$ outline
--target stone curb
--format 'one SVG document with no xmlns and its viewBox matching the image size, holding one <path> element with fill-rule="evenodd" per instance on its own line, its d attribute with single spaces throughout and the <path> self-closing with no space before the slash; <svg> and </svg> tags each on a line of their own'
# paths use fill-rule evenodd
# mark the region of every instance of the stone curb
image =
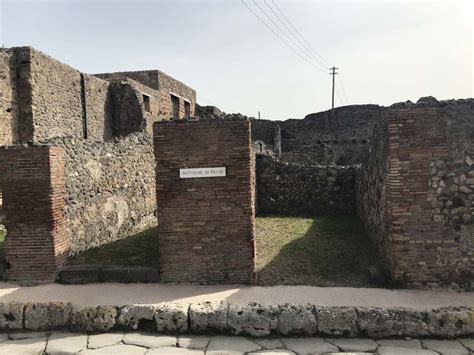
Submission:
<svg viewBox="0 0 474 355">
<path fill-rule="evenodd" d="M 317 306 L 308 304 L 293 304 L 269 305 L 256 303 L 240 304 L 231 304 L 224 302 L 208 302 L 196 304 L 163 303 L 159 304 L 142 304 L 119 306 L 105 305 L 75 310 L 69 302 L 31 303 L 10 302 L 0 304 L 0 330 L 25 330 L 29 331 L 67 329 L 77 332 L 103 332 L 111 330 L 143 330 L 161 333 L 174 333 L 245 335 L 256 337 L 272 335 L 292 336 L 370 337 L 375 338 L 400 337 L 440 337 L 449 338 L 474 335 L 474 307 L 444 307 L 424 311 L 402 308 Z"/>
</svg>

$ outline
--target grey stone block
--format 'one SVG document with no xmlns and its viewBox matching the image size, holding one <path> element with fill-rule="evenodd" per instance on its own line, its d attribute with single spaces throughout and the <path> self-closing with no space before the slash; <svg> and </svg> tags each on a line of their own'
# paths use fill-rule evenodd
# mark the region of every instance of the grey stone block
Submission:
<svg viewBox="0 0 474 355">
<path fill-rule="evenodd" d="M 318 331 L 323 334 L 335 336 L 340 336 L 353 337 L 358 335 L 357 314 L 354 308 L 350 307 L 316 307 L 316 314 L 318 325 Z"/>
<path fill-rule="evenodd" d="M 158 306 L 154 316 L 156 323 L 156 327 L 158 332 L 186 332 L 188 329 L 188 314 L 189 304 L 163 304 L 165 305 Z"/>
<path fill-rule="evenodd" d="M 305 335 L 307 336 L 316 334 L 317 330 L 317 320 L 315 313 L 314 306 L 306 304 L 301 305 L 293 304 L 286 304 L 279 307 L 278 330 L 281 335 Z"/>
<path fill-rule="evenodd" d="M 0 303 L 0 329 L 5 330 L 11 329 L 14 330 L 22 329 L 23 327 L 24 304 L 20 302 L 12 302 L 8 303 Z"/>
<path fill-rule="evenodd" d="M 24 316 L 24 325 L 25 329 L 34 330 L 41 330 L 58 329 L 66 327 L 69 325 L 72 309 L 71 303 L 67 302 L 50 302 L 46 303 L 28 303 L 25 305 Z"/>
<path fill-rule="evenodd" d="M 147 267 L 104 267 L 100 272 L 100 281 L 105 282 L 132 283 L 156 283 L 160 281 L 158 269 Z"/>
<path fill-rule="evenodd" d="M 62 269 L 59 274 L 59 282 L 65 284 L 79 284 L 96 283 L 100 282 L 99 277 L 101 266 L 95 265 L 70 265 L 72 266 L 67 266 Z"/>
<path fill-rule="evenodd" d="M 117 315 L 117 311 L 116 307 L 112 306 L 99 306 L 95 307 L 91 307 L 76 311 L 72 312 L 71 325 L 71 329 L 75 331 L 84 331 L 88 332 L 97 331 L 107 331 L 113 328 L 115 324 L 115 320 Z"/>
<path fill-rule="evenodd" d="M 457 336 L 470 335 L 474 334 L 474 309 L 465 307 L 445 307 L 432 310 L 428 312 L 429 333 L 434 336 L 445 337 L 453 337 Z"/>
<path fill-rule="evenodd" d="M 140 322 L 145 321 L 152 321 L 154 318 L 156 307 L 155 305 L 141 304 L 134 305 L 127 305 L 123 307 L 118 310 L 117 326 L 122 327 L 133 329 L 135 330 L 139 328 Z"/>
<path fill-rule="evenodd" d="M 210 332 L 225 333 L 227 330 L 227 318 L 228 304 L 224 302 L 204 302 L 206 303 L 195 304 L 191 304 L 189 310 L 190 327 L 193 333 L 206 333 Z"/>
<path fill-rule="evenodd" d="M 414 337 L 429 336 L 429 331 L 427 317 L 427 312 L 401 308 L 386 309 L 378 308 L 357 308 L 359 331 L 363 334 L 375 338 L 381 338 L 399 336 L 407 336 Z"/>
<path fill-rule="evenodd" d="M 228 319 L 227 324 L 231 333 L 236 335 L 243 334 L 258 337 L 268 335 L 274 330 L 276 330 L 277 322 L 278 310 L 277 306 L 257 304 L 258 303 L 248 303 L 250 304 L 234 305 L 230 304 L 228 311 Z"/>
</svg>

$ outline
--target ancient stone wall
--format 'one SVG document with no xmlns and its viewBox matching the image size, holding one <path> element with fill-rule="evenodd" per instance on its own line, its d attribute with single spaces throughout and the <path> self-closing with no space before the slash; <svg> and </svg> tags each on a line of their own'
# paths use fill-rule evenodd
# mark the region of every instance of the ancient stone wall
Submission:
<svg viewBox="0 0 474 355">
<path fill-rule="evenodd" d="M 154 124 L 154 140 L 156 164 L 158 216 L 159 224 L 160 274 L 162 282 L 226 283 L 255 283 L 254 218 L 254 190 L 253 167 L 251 156 L 250 123 L 246 120 L 212 120 L 176 120 L 168 122 L 159 122 Z M 204 178 L 180 178 L 180 169 L 226 167 L 226 176 Z"/>
<path fill-rule="evenodd" d="M 90 75 L 83 74 L 84 82 L 84 88 L 83 99 L 85 100 L 87 139 L 95 141 L 107 141 L 113 138 L 113 118 L 112 111 L 117 108 L 112 105 L 112 92 L 110 89 L 110 83 Z M 83 114 L 83 110 L 79 111 Z"/>
<path fill-rule="evenodd" d="M 50 144 L 62 147 L 65 152 L 66 185 L 65 200 L 65 216 L 67 227 L 67 232 L 72 254 L 138 233 L 156 224 L 156 204 L 154 159 L 151 138 L 145 133 L 136 133 L 123 138 L 107 142 L 94 142 L 86 140 L 62 138 L 50 142 Z"/>
<path fill-rule="evenodd" d="M 354 171 L 353 167 L 337 166 L 310 166 L 284 162 L 265 155 L 258 155 L 256 161 L 257 183 L 259 213 L 268 214 L 283 214 L 287 215 L 302 214 L 338 214 L 354 213 L 355 209 L 354 176 Z"/>
<path fill-rule="evenodd" d="M 374 124 L 380 121 L 386 108 L 375 105 L 353 105 L 333 109 L 328 111 L 308 115 L 303 119 L 290 119 L 283 121 L 275 121 L 260 119 L 252 119 L 252 138 L 254 142 L 260 141 L 277 156 L 281 156 L 281 160 L 288 162 L 309 165 L 324 164 L 351 165 L 361 163 L 365 157 L 365 152 L 371 138 Z M 279 125 L 280 133 L 276 130 Z"/>
<path fill-rule="evenodd" d="M 386 194 L 386 178 L 388 167 L 387 157 L 388 153 L 387 125 L 380 121 L 374 128 L 373 137 L 370 144 L 367 148 L 366 153 L 368 158 L 361 167 L 355 169 L 355 180 L 357 213 L 366 226 L 379 249 L 380 253 L 388 258 L 391 246 L 388 242 L 388 224 Z"/>
<path fill-rule="evenodd" d="M 14 59 L 11 50 L 4 49 L 0 49 L 0 146 L 10 145 L 14 143 L 18 142 L 18 109 L 16 99 L 16 82 L 15 77 L 16 73 L 11 70 L 11 63 Z"/>
<path fill-rule="evenodd" d="M 472 219 L 474 215 L 473 198 L 474 182 L 472 130 L 474 119 L 474 99 L 437 103 L 427 106 L 423 103 L 403 107 L 395 107 L 388 112 L 386 121 L 387 137 L 386 169 L 384 186 L 385 190 L 385 204 L 388 233 L 376 239 L 381 242 L 391 266 L 394 279 L 404 283 L 416 286 L 435 286 L 455 283 L 461 287 L 470 288 L 474 281 L 474 242 L 473 238 L 474 230 Z M 371 190 L 366 188 L 372 183 L 368 178 L 378 176 L 383 169 L 375 168 L 367 163 L 361 168 L 367 171 L 357 175 L 366 181 L 358 182 L 359 195 L 372 194 Z M 371 205 L 361 202 L 359 206 L 366 209 L 360 213 L 368 225 L 373 224 L 372 220 L 381 220 L 380 210 Z M 373 151 L 367 161 L 373 160 Z"/>
<path fill-rule="evenodd" d="M 67 136 L 74 137 L 83 137 L 83 112 L 81 92 L 81 73 L 77 70 L 70 67 L 34 49 L 30 49 L 30 63 L 31 69 L 30 78 L 32 85 L 32 93 L 33 137 L 33 142 L 44 141 L 51 138 Z"/>
<path fill-rule="evenodd" d="M 157 112 L 159 118 L 172 118 L 172 114 L 171 93 L 179 98 L 179 118 L 185 118 L 185 101 L 189 102 L 190 106 L 190 117 L 195 117 L 196 91 L 181 82 L 158 70 L 149 70 L 145 71 L 134 71 L 110 73 L 104 73 L 96 74 L 96 76 L 107 80 L 115 81 L 120 80 L 125 78 L 129 78 L 134 80 L 155 90 L 159 91 L 159 109 Z"/>
<path fill-rule="evenodd" d="M 5 242 L 5 258 L 9 266 L 6 272 L 7 279 L 25 284 L 33 284 L 54 282 L 58 269 L 65 264 L 68 253 L 66 226 L 64 216 L 64 194 L 65 190 L 64 171 L 64 153 L 61 148 L 16 146 L 9 148 L 0 148 L 0 164 L 3 170 L 0 176 L 0 189 L 3 193 L 3 200 L 6 219 L 5 223 L 8 233 Z"/>
</svg>

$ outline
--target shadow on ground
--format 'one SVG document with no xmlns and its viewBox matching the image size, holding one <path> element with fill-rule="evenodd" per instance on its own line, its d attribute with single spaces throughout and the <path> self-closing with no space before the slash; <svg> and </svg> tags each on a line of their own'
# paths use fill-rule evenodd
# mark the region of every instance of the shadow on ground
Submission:
<svg viewBox="0 0 474 355">
<path fill-rule="evenodd" d="M 257 236 L 256 240 L 258 284 L 263 286 L 278 285 L 294 285 L 360 287 L 374 287 L 370 279 L 368 269 L 371 265 L 383 270 L 382 259 L 372 242 L 368 233 L 357 216 L 347 216 L 309 217 L 292 217 L 270 216 L 257 218 Z"/>
<path fill-rule="evenodd" d="M 71 265 L 82 264 L 98 264 L 106 266 L 143 266 L 159 268 L 158 228 L 154 227 L 140 233 L 85 251 L 70 258 L 68 263 Z"/>
</svg>

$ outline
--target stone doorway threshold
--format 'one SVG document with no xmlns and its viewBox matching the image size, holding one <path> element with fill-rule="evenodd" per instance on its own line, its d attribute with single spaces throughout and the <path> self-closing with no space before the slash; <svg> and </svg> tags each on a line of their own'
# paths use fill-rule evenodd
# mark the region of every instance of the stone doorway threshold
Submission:
<svg viewBox="0 0 474 355">
<path fill-rule="evenodd" d="M 160 283 L 159 270 L 155 268 L 138 266 L 133 267 L 121 266 L 88 265 L 82 264 L 77 265 L 72 265 L 62 268 L 59 273 L 57 282 L 64 284 L 82 284 L 105 283 Z"/>
</svg>

